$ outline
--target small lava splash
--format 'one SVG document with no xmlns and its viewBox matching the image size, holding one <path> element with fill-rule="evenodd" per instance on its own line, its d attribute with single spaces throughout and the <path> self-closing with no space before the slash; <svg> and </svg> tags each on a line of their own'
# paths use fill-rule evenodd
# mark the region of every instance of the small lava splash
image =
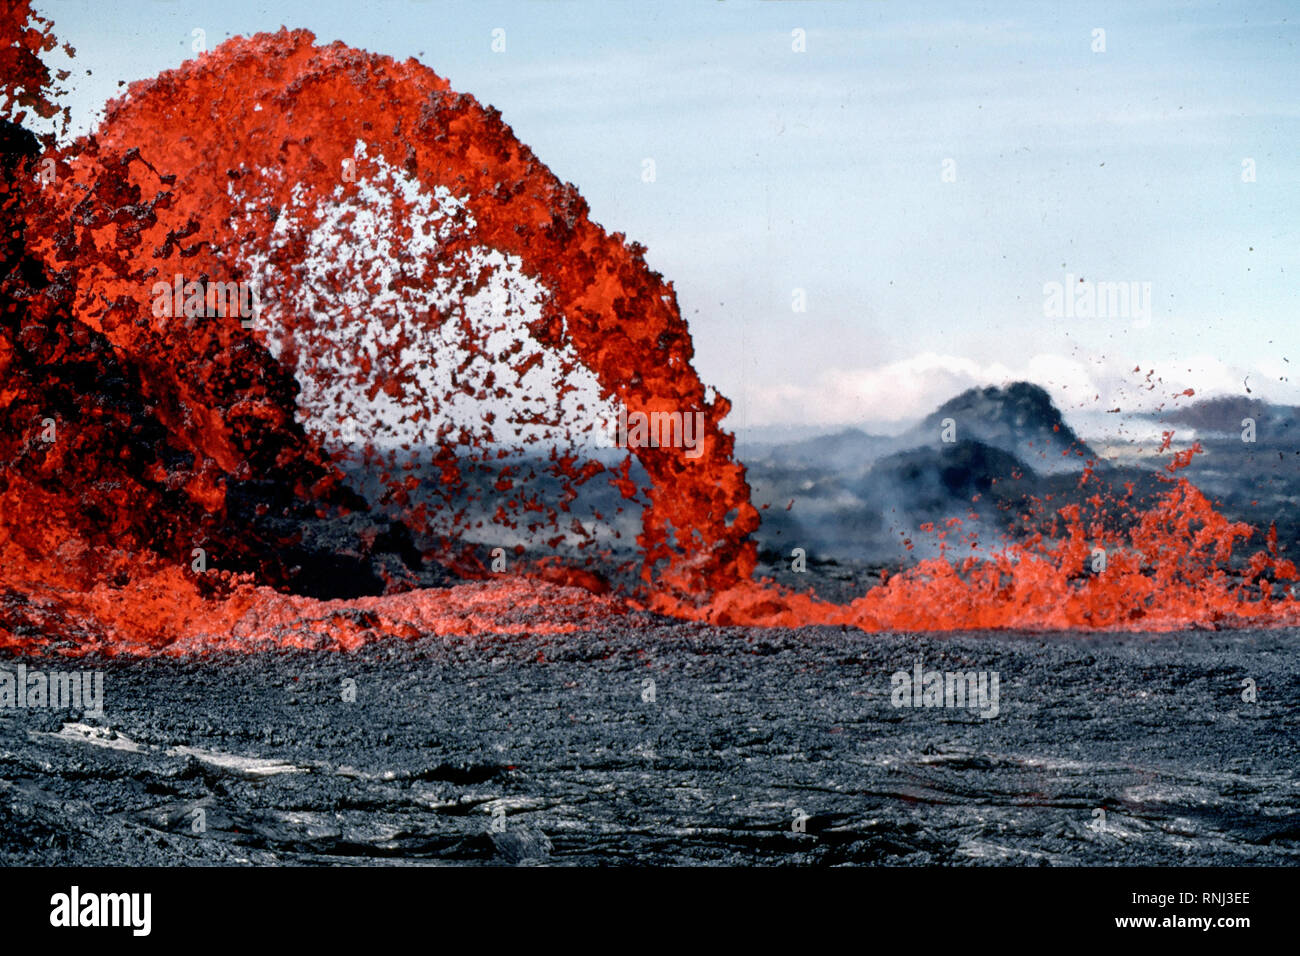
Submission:
<svg viewBox="0 0 1300 956">
<path fill-rule="evenodd" d="M 838 624 L 866 629 L 1059 628 L 1143 629 L 1296 623 L 1295 600 L 1276 594 L 1296 570 L 1270 546 L 1230 571 L 1231 552 L 1254 532 L 1224 519 L 1192 485 L 1173 476 L 1163 498 L 1119 532 L 1074 508 L 1060 510 L 1056 528 L 975 558 L 926 560 L 842 606 L 755 580 L 757 511 L 724 421 L 730 407 L 692 369 L 693 344 L 670 284 L 646 265 L 642 247 L 593 223 L 576 188 L 558 180 L 490 109 L 413 60 L 399 62 L 291 30 L 234 39 L 157 78 L 131 85 L 91 135 L 63 144 L 23 129 L 28 109 L 46 120 L 59 114 L 42 54 L 54 46 L 51 26 L 14 1 L 0 18 L 6 41 L 0 193 L 4 238 L 0 283 L 0 645 L 29 650 L 136 654 L 277 646 L 350 648 L 378 636 L 574 631 L 649 611 L 722 625 Z M 647 444 L 612 460 L 593 451 L 618 411 L 703 416 L 699 454 Z M 640 527 L 624 584 L 609 582 L 618 514 L 578 504 L 583 489 L 603 483 L 635 510 Z M 515 562 L 504 578 L 484 556 L 495 539 Z M 1108 554 L 1104 570 L 1087 570 L 1096 548 Z"/>
</svg>

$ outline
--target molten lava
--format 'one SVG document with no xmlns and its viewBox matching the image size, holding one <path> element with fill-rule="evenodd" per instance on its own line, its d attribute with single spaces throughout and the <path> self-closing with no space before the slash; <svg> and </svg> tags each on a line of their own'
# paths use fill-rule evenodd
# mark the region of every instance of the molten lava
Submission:
<svg viewBox="0 0 1300 956">
<path fill-rule="evenodd" d="M 55 115 L 41 54 L 53 44 L 49 30 L 15 2 L 0 22 L 9 50 L 4 85 L 3 264 L 0 268 L 0 644 L 23 649 L 141 653 L 282 645 L 351 648 L 377 635 L 543 633 L 591 627 L 639 608 L 725 625 L 839 624 L 867 629 L 1044 628 L 1165 629 L 1203 625 L 1296 623 L 1295 600 L 1273 593 L 1296 569 L 1267 550 L 1233 573 L 1227 564 L 1251 528 L 1226 521 L 1187 481 L 1170 479 L 1167 494 L 1122 533 L 1063 508 L 1058 528 L 976 558 L 925 560 L 843 607 L 754 580 L 758 516 L 723 420 L 730 408 L 692 370 L 693 345 L 671 285 L 646 265 L 641 247 L 594 224 L 577 190 L 557 179 L 491 110 L 410 59 L 403 63 L 290 31 L 234 39 L 180 68 L 131 86 L 92 135 L 63 147 L 27 135 L 17 106 Z M 607 481 L 629 502 L 643 492 L 637 588 L 611 591 L 596 562 L 522 562 L 523 573 L 500 579 L 478 555 L 483 526 L 599 552 L 601 514 L 582 521 L 569 508 L 582 485 Z M 703 414 L 702 453 L 644 444 L 634 450 L 647 487 L 583 451 L 615 407 L 627 412 Z M 330 588 L 373 564 L 382 547 L 398 555 L 359 596 L 329 601 Z M 533 446 L 551 447 L 547 468 L 557 485 L 530 485 L 519 457 Z M 211 311 L 212 290 L 252 291 L 260 312 Z M 448 587 L 425 587 L 433 562 L 473 579 Z M 311 546 L 306 528 L 344 528 L 338 548 Z M 379 489 L 363 496 L 351 483 L 360 472 Z M 1085 570 L 1098 548 L 1108 555 L 1104 570 Z"/>
</svg>

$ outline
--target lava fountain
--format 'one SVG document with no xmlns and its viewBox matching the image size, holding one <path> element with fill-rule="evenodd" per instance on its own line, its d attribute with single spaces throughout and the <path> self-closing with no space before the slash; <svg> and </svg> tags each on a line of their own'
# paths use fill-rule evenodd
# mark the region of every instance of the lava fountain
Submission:
<svg viewBox="0 0 1300 956">
<path fill-rule="evenodd" d="M 17 3 L 2 26 L 19 52 L 6 79 L 3 312 L 0 334 L 0 643 L 20 649 L 144 653 L 292 645 L 349 648 L 381 635 L 539 633 L 579 629 L 647 610 L 718 624 L 775 625 L 835 624 L 871 629 L 1047 628 L 1142 629 L 1297 622 L 1295 600 L 1276 592 L 1296 571 L 1267 547 L 1234 572 L 1227 565 L 1253 529 L 1225 520 L 1193 486 L 1171 474 L 1167 493 L 1120 533 L 1063 508 L 1055 530 L 960 560 L 925 560 L 842 607 L 755 579 L 757 511 L 724 421 L 730 403 L 701 382 L 673 287 L 645 264 L 643 248 L 594 224 L 576 188 L 559 181 L 498 116 L 415 60 L 397 62 L 294 30 L 233 39 L 177 69 L 129 87 L 93 134 L 63 146 L 25 133 L 17 107 L 55 116 L 39 55 L 53 40 Z M 610 588 L 601 570 L 607 514 L 575 514 L 580 489 L 603 481 L 640 510 L 633 584 Z M 704 425 L 697 452 L 643 443 L 617 463 L 594 453 L 605 423 L 620 412 L 696 416 Z M 563 549 L 565 561 L 520 560 L 506 576 L 484 562 L 485 545 L 508 533 L 512 556 Z M 1114 555 L 1103 573 L 1080 573 L 1096 546 Z M 329 548 L 308 540 L 324 525 L 334 529 Z"/>
</svg>

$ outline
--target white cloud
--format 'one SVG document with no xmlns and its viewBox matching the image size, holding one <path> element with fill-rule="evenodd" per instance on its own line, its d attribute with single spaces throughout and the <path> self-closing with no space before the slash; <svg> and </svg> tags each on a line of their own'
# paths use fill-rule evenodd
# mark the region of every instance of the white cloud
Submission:
<svg viewBox="0 0 1300 956">
<path fill-rule="evenodd" d="M 808 384 L 783 383 L 747 394 L 749 425 L 855 425 L 887 432 L 933 411 L 941 403 L 966 389 L 1028 380 L 1045 388 L 1064 415 L 1104 412 L 1117 407 L 1128 413 L 1174 408 L 1209 396 L 1245 394 L 1243 380 L 1249 375 L 1253 397 L 1285 402 L 1288 397 L 1269 385 L 1278 378 L 1274 369 L 1237 367 L 1207 355 L 1157 363 L 1103 359 L 1085 361 L 1065 355 L 1040 353 L 1012 363 L 979 361 L 952 355 L 927 352 L 871 368 L 830 369 Z M 1191 387 L 1194 397 L 1182 394 Z"/>
</svg>

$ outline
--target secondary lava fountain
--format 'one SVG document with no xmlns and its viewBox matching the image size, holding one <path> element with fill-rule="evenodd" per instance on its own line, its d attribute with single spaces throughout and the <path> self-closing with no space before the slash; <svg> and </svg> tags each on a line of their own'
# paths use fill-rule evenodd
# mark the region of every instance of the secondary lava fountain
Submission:
<svg viewBox="0 0 1300 956">
<path fill-rule="evenodd" d="M 1265 550 L 1240 574 L 1224 568 L 1251 528 L 1226 522 L 1187 482 L 1171 479 L 1169 493 L 1122 537 L 1064 511 L 1057 531 L 967 562 L 926 561 L 843 607 L 754 580 L 758 515 L 723 421 L 730 404 L 703 384 L 691 365 L 693 346 L 671 285 L 646 265 L 641 247 L 592 223 L 585 202 L 518 141 L 498 115 L 412 59 L 401 63 L 292 30 L 234 39 L 175 70 L 128 88 L 93 135 L 62 146 L 26 133 L 19 107 L 54 116 L 39 55 L 53 40 L 18 2 L 2 25 L 18 51 L 5 82 L 3 325 L 0 329 L 0 644 L 22 649 L 142 653 L 287 645 L 351 648 L 378 635 L 529 633 L 596 627 L 613 616 L 646 609 L 719 624 L 841 624 L 869 629 L 998 627 L 1159 629 L 1213 623 L 1295 623 L 1295 601 L 1273 595 L 1296 571 Z M 636 586 L 608 590 L 596 561 L 528 563 L 507 579 L 488 573 L 475 546 L 486 501 L 493 527 L 572 551 L 600 552 L 599 514 L 583 522 L 570 509 L 580 487 L 603 480 L 642 505 Z M 704 415 L 702 454 L 649 446 L 634 451 L 645 484 L 583 450 L 614 409 Z M 262 304 L 255 317 L 208 311 L 211 290 L 252 288 Z M 551 483 L 530 489 L 518 461 L 533 446 L 548 448 Z M 344 599 L 329 599 L 386 549 L 401 556 Z M 305 528 L 344 528 L 335 554 L 310 546 Z M 1078 573 L 1097 544 L 1116 555 L 1104 573 Z M 430 588 L 430 568 L 451 570 L 462 582 Z M 360 472 L 379 489 L 363 496 L 349 481 Z"/>
</svg>

